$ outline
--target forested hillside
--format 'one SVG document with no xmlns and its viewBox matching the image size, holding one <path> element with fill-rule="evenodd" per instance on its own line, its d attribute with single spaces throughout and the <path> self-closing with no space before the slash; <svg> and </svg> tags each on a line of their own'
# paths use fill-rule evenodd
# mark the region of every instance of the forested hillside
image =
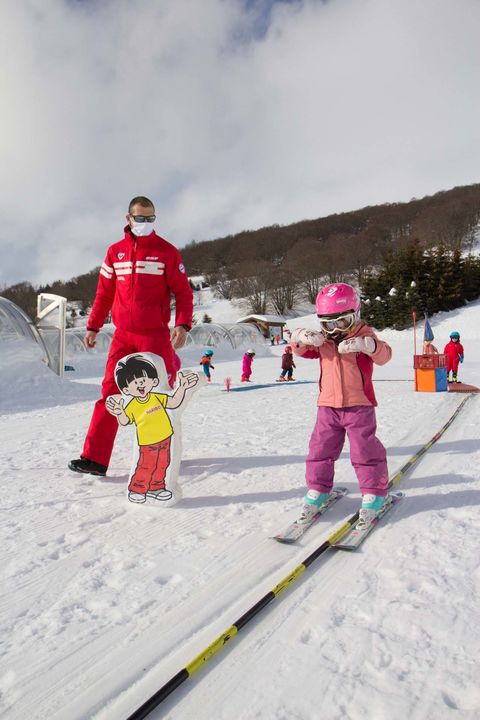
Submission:
<svg viewBox="0 0 480 720">
<path fill-rule="evenodd" d="M 189 275 L 204 275 L 209 283 L 226 299 L 243 298 L 247 309 L 260 314 L 269 310 L 281 314 L 289 313 L 301 302 L 313 302 L 322 283 L 345 279 L 358 285 L 367 304 L 369 318 L 380 327 L 387 325 L 403 327 L 412 308 L 430 313 L 455 307 L 480 296 L 480 272 L 478 258 L 469 256 L 475 242 L 480 219 L 480 183 L 445 191 L 405 203 L 386 204 L 282 226 L 276 225 L 203 242 L 190 242 L 181 251 Z M 31 316 L 35 316 L 37 292 L 52 292 L 80 302 L 86 308 L 90 306 L 95 294 L 98 273 L 96 269 L 67 281 L 59 280 L 43 287 L 34 287 L 28 280 L 3 289 L 2 294 L 19 305 Z"/>
<path fill-rule="evenodd" d="M 291 271 L 314 270 L 319 274 L 334 274 L 355 270 L 360 280 L 366 266 L 379 262 L 392 247 L 399 248 L 415 237 L 427 247 L 442 244 L 448 249 L 467 248 L 472 241 L 480 216 L 480 183 L 441 192 L 434 195 L 404 203 L 385 204 L 311 220 L 306 220 L 286 226 L 275 225 L 252 231 L 247 231 L 210 241 L 189 244 L 181 250 L 190 274 L 225 274 L 232 279 L 248 274 L 252 266 L 271 265 Z"/>
</svg>

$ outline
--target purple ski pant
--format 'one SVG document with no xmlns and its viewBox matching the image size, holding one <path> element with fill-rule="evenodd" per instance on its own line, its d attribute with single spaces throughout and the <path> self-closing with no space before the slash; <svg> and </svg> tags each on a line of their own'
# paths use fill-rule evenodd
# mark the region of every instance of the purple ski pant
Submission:
<svg viewBox="0 0 480 720">
<path fill-rule="evenodd" d="M 316 421 L 309 444 L 309 451 L 306 461 L 306 483 L 308 488 L 327 493 L 332 489 L 334 474 L 334 463 L 340 456 L 347 433 L 350 445 L 350 459 L 356 473 L 361 493 L 387 496 L 388 474 L 385 448 L 376 436 L 376 418 L 374 406 L 357 406 L 337 409 L 319 405 Z"/>
</svg>

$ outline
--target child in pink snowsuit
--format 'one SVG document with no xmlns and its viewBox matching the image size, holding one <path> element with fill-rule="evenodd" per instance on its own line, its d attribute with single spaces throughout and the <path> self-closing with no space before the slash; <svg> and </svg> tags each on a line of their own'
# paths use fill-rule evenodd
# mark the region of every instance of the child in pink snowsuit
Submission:
<svg viewBox="0 0 480 720">
<path fill-rule="evenodd" d="M 250 382 L 250 377 L 252 373 L 252 369 L 251 369 L 255 352 L 249 349 L 246 352 L 243 357 L 242 364 L 242 371 L 241 382 Z"/>
<path fill-rule="evenodd" d="M 312 432 L 306 464 L 306 482 L 308 490 L 303 503 L 317 509 L 327 500 L 333 485 L 335 460 L 339 459 L 347 433 L 350 445 L 350 458 L 356 473 L 362 497 L 361 520 L 370 521 L 382 506 L 388 491 L 388 472 L 385 448 L 376 436 L 375 396 L 372 382 L 373 364 L 383 365 L 391 359 L 392 351 L 388 344 L 377 337 L 372 329 L 360 320 L 360 300 L 354 288 L 344 283 L 335 283 L 322 289 L 317 297 L 316 309 L 320 322 L 321 332 L 299 329 L 292 332 L 291 345 L 295 355 L 320 361 L 320 388 L 316 423 Z"/>
<path fill-rule="evenodd" d="M 453 382 L 457 382 L 457 376 L 459 363 L 463 363 L 464 355 L 464 349 L 460 341 L 460 334 L 456 331 L 452 331 L 450 334 L 450 342 L 445 345 L 444 353 L 447 357 L 446 366 L 448 379 L 450 383 L 450 371 L 452 374 Z"/>
</svg>

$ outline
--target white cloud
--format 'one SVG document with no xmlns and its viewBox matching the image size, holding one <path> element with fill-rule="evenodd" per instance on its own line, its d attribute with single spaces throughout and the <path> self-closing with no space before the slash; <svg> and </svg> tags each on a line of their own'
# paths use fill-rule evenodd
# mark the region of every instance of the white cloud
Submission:
<svg viewBox="0 0 480 720">
<path fill-rule="evenodd" d="M 9 4 L 2 17 L 0 176 L 2 186 L 1 265 L 0 283 L 27 279 L 37 283 L 87 272 L 102 261 L 106 247 L 120 237 L 126 205 L 133 195 L 146 194 L 156 201 L 159 232 L 178 245 L 272 223 L 285 223 L 386 201 L 403 200 L 479 180 L 479 52 L 477 34 L 480 18 L 478 0 L 313 0 L 285 3 L 256 2 L 237 0 L 83 0 L 28 0 Z"/>
</svg>

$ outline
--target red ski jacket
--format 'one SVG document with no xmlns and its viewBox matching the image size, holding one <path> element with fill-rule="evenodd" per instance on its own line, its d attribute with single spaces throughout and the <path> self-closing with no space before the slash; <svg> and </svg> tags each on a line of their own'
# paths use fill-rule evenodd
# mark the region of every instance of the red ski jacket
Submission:
<svg viewBox="0 0 480 720">
<path fill-rule="evenodd" d="M 449 341 L 445 346 L 444 350 L 444 354 L 448 355 L 452 360 L 460 356 L 464 356 L 464 349 L 460 342 Z"/>
<path fill-rule="evenodd" d="M 175 324 L 191 328 L 193 309 L 193 295 L 180 254 L 176 248 L 154 232 L 145 237 L 135 237 L 127 226 L 122 240 L 110 246 L 100 270 L 98 286 L 93 306 L 88 319 L 88 329 L 100 330 L 110 310 L 112 310 L 112 320 L 117 329 L 140 334 L 146 334 L 169 325 L 171 295 L 174 294 L 176 311 Z"/>
</svg>

